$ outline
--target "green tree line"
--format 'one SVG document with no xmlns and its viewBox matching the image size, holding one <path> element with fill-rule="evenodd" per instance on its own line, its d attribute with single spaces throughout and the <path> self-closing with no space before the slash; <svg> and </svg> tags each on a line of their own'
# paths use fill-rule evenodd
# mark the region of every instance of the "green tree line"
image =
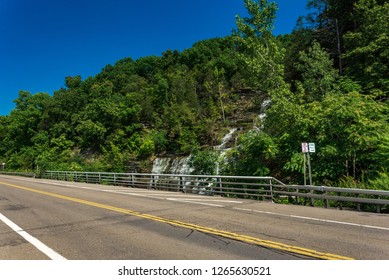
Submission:
<svg viewBox="0 0 389 280">
<path fill-rule="evenodd" d="M 299 19 L 292 33 L 278 36 L 273 35 L 277 4 L 266 0 L 244 0 L 247 16 L 236 16 L 236 28 L 230 36 L 200 41 L 182 52 L 168 50 L 160 56 L 151 56 L 138 59 L 125 58 L 103 68 L 98 75 L 84 79 L 79 76 L 65 77 L 65 86 L 51 95 L 44 93 L 33 94 L 22 90 L 15 102 L 16 106 L 9 116 L 0 117 L 0 158 L 10 170 L 63 170 L 138 171 L 146 168 L 157 154 L 192 154 L 195 172 L 212 173 L 218 172 L 229 175 L 271 175 L 287 182 L 301 184 L 303 180 L 303 156 L 301 149 L 301 142 L 316 142 L 317 152 L 311 156 L 315 184 L 389 189 L 389 128 L 388 124 L 389 64 L 389 1 L 381 0 L 307 0 L 308 14 Z M 236 146 L 221 159 L 215 156 L 209 148 L 219 141 L 217 131 L 240 125 L 237 120 L 248 111 L 259 114 L 260 104 L 265 99 L 272 100 L 260 129 L 248 129 L 239 136 Z M 249 109 L 239 106 L 248 91 L 252 97 Z"/>
</svg>

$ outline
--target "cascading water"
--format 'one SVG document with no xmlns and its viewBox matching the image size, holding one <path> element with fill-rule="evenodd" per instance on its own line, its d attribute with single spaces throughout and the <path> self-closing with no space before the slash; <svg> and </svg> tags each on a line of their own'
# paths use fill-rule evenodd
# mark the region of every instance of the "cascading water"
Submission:
<svg viewBox="0 0 389 280">
<path fill-rule="evenodd" d="M 190 156 L 188 157 L 174 157 L 156 158 L 153 163 L 152 174 L 179 174 L 186 175 L 190 174 L 193 170 L 189 165 Z M 181 178 L 182 182 L 184 186 L 181 190 L 186 191 L 187 185 L 190 185 L 190 178 Z M 180 184 L 174 176 L 169 184 L 177 184 L 177 188 L 180 189 Z M 159 176 L 154 176 L 153 182 L 150 184 L 155 186 L 159 179 Z M 166 176 L 165 179 L 166 181 Z"/>
<path fill-rule="evenodd" d="M 271 99 L 267 99 L 262 102 L 260 110 L 260 114 L 258 116 L 254 121 L 254 129 L 259 131 L 263 129 L 264 119 L 265 121 L 266 115 L 266 111 L 271 104 L 272 100 Z"/>
<path fill-rule="evenodd" d="M 225 150 L 227 145 L 231 140 L 233 136 L 233 135 L 237 130 L 237 128 L 233 128 L 235 129 L 231 129 L 228 134 L 227 134 L 223 137 L 222 142 L 220 145 L 214 147 L 214 150 L 221 151 Z"/>
<path fill-rule="evenodd" d="M 154 174 L 183 174 L 188 175 L 193 172 L 193 168 L 191 168 L 189 164 L 189 160 L 191 156 L 185 157 L 170 157 L 156 158 L 153 163 L 152 172 Z M 213 150 L 222 152 L 220 154 L 224 154 L 227 149 L 228 151 L 227 145 L 232 141 L 234 133 L 238 130 L 235 128 L 229 131 L 223 138 L 221 144 L 214 147 L 213 146 Z"/>
<path fill-rule="evenodd" d="M 189 175 L 195 170 L 189 166 L 190 155 L 186 157 L 160 157 L 155 159 L 153 163 L 152 172 L 154 174 L 172 174 Z M 219 162 L 225 160 L 225 154 L 235 144 L 237 128 L 232 128 L 222 139 L 220 145 L 214 146 L 213 150 L 219 153 L 219 159 L 216 163 L 216 174 L 219 174 Z M 201 194 L 207 194 L 214 184 L 214 182 L 199 180 L 195 182 L 189 178 L 181 178 L 184 182 L 184 186 L 182 190 L 187 191 L 189 188 L 191 192 Z M 271 104 L 272 100 L 268 99 L 263 101 L 261 106 L 260 113 L 254 121 L 253 129 L 260 131 L 263 129 L 263 124 L 266 117 L 266 110 Z M 159 176 L 155 176 L 154 180 L 158 181 Z M 234 143 L 230 142 L 234 141 Z"/>
<path fill-rule="evenodd" d="M 152 173 L 155 174 L 190 174 L 193 170 L 189 165 L 188 161 L 189 163 L 190 155 L 189 157 L 173 158 L 174 157 L 156 158 L 153 163 Z"/>
<path fill-rule="evenodd" d="M 186 157 L 170 157 L 156 158 L 153 163 L 152 172 L 154 174 L 176 174 L 189 175 L 195 170 L 189 166 L 189 162 L 191 155 Z M 183 186 L 182 190 L 185 191 L 189 190 L 193 193 L 203 194 L 207 194 L 207 190 L 211 189 L 214 182 L 210 182 L 201 180 L 194 181 L 186 177 L 179 179 L 183 181 Z M 232 129 L 224 136 L 220 145 L 213 147 L 213 150 L 220 152 L 220 157 L 223 157 L 228 148 L 229 143 L 232 141 L 234 134 L 237 130 L 236 128 Z M 159 176 L 155 176 L 153 184 L 159 180 Z M 219 173 L 218 169 L 218 164 L 217 162 L 216 172 Z"/>
</svg>

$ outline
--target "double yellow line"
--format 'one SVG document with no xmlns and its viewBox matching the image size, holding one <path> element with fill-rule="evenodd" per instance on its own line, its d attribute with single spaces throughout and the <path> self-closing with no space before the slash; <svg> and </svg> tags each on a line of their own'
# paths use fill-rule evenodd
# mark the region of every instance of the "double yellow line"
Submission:
<svg viewBox="0 0 389 280">
<path fill-rule="evenodd" d="M 232 232 L 224 231 L 198 225 L 165 218 L 117 207 L 99 203 L 62 195 L 26 187 L 0 182 L 2 185 L 27 191 L 64 200 L 78 203 L 112 211 L 134 216 L 145 219 L 167 224 L 204 233 L 218 236 L 247 243 L 288 252 L 325 260 L 353 260 L 350 258 L 333 254 L 319 252 L 317 251 L 295 246 L 292 246 L 276 242 L 265 240 L 250 236 L 238 234 Z"/>
</svg>

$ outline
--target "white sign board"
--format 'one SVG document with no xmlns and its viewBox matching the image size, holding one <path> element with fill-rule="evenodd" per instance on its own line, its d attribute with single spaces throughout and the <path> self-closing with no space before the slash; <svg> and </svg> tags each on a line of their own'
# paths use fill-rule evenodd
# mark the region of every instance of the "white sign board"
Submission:
<svg viewBox="0 0 389 280">
<path fill-rule="evenodd" d="M 304 153 L 308 153 L 309 151 L 308 143 L 302 143 L 302 152 Z"/>
<path fill-rule="evenodd" d="M 309 153 L 315 153 L 316 152 L 315 143 L 309 143 Z"/>
</svg>

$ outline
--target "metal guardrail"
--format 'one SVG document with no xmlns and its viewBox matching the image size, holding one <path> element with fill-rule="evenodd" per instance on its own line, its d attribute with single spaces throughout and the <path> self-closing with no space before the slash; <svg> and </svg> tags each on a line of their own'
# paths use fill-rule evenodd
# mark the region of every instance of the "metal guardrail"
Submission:
<svg viewBox="0 0 389 280">
<path fill-rule="evenodd" d="M 171 191 L 181 191 L 186 193 L 190 193 L 206 195 L 230 195 L 243 196 L 249 198 L 272 198 L 272 184 L 284 184 L 273 177 L 256 177 L 234 176 L 219 176 L 197 175 L 161 174 L 127 173 L 84 172 L 50 171 L 46 171 L 40 178 L 102 184 L 113 185 Z"/>
<path fill-rule="evenodd" d="M 31 177 L 31 178 L 35 177 L 35 173 L 31 172 L 14 172 L 0 171 L 0 175 L 7 175 L 16 176 L 27 177 Z"/>
<path fill-rule="evenodd" d="M 203 195 L 216 195 L 241 198 L 263 200 L 269 200 L 275 202 L 286 200 L 290 203 L 300 204 L 302 203 L 314 206 L 317 201 L 321 202 L 324 207 L 329 207 L 334 206 L 342 209 L 344 203 L 349 204 L 353 204 L 358 211 L 361 211 L 361 204 L 374 205 L 377 213 L 380 213 L 382 206 L 389 205 L 389 191 L 341 188 L 321 186 L 310 186 L 286 185 L 280 181 L 272 177 L 227 176 L 195 175 L 163 174 L 123 173 L 83 172 L 57 171 L 45 171 L 40 178 L 112 185 L 171 191 L 178 191 Z"/>
</svg>

